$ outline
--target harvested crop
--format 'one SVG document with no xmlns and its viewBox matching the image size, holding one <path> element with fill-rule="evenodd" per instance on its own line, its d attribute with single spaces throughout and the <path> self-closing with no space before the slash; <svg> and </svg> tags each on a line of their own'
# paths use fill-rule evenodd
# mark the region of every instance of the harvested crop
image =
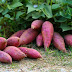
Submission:
<svg viewBox="0 0 72 72">
<path fill-rule="evenodd" d="M 59 34 L 60 33 L 54 32 L 53 39 L 53 43 L 56 48 L 64 52 L 66 52 L 66 50 L 64 41 L 63 37 Z"/>
<path fill-rule="evenodd" d="M 21 45 L 25 44 L 29 44 L 30 43 L 37 37 L 38 33 L 38 31 L 34 30 L 30 28 L 28 29 L 21 35 L 20 39 L 20 43 Z"/>
<path fill-rule="evenodd" d="M 7 39 L 7 45 L 10 46 L 14 46 L 18 47 L 20 44 L 20 38 L 18 37 L 11 37 Z"/>
<path fill-rule="evenodd" d="M 47 21 L 45 21 L 42 26 L 42 35 L 44 44 L 45 52 L 47 47 L 48 48 L 50 46 L 53 35 L 54 31 L 53 24 L 51 22 Z"/>
<path fill-rule="evenodd" d="M 43 23 L 43 21 L 41 20 L 34 20 L 31 25 L 32 30 L 33 29 L 37 29 L 41 28 L 41 27 Z"/>
<path fill-rule="evenodd" d="M 42 56 L 41 55 L 37 50 L 25 47 L 19 47 L 20 50 L 28 56 L 26 57 L 37 59 L 37 58 L 41 58 Z"/>
<path fill-rule="evenodd" d="M 15 37 L 20 37 L 25 30 L 20 30 L 16 32 L 12 35 L 10 36 L 12 37 L 17 36 Z"/>
<path fill-rule="evenodd" d="M 10 55 L 2 51 L 0 51 L 0 62 L 8 63 L 12 63 L 12 59 Z"/>
<path fill-rule="evenodd" d="M 27 56 L 21 51 L 21 50 L 14 46 L 9 46 L 5 48 L 4 51 L 5 52 L 9 54 L 14 60 L 20 60 L 24 58 L 25 57 Z"/>
<path fill-rule="evenodd" d="M 69 34 L 64 37 L 64 38 L 67 45 L 72 46 L 72 34 Z"/>
<path fill-rule="evenodd" d="M 0 50 L 3 50 L 7 45 L 7 40 L 5 38 L 1 37 L 0 38 Z"/>
<path fill-rule="evenodd" d="M 43 38 L 41 33 L 37 36 L 36 41 L 36 43 L 38 47 L 42 46 L 43 44 Z"/>
</svg>

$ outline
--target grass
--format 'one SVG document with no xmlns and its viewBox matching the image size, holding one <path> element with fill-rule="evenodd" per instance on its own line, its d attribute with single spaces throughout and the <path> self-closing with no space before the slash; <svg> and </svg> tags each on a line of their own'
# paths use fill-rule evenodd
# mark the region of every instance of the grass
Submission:
<svg viewBox="0 0 72 72">
<path fill-rule="evenodd" d="M 46 57 L 47 61 L 45 62 L 49 62 L 47 63 L 54 65 L 67 66 L 72 66 L 72 47 L 69 46 L 67 50 L 67 53 L 62 53 L 64 52 L 57 50 L 59 49 L 55 49 L 52 45 L 51 47 L 47 49 L 47 52 L 43 51 L 44 50 L 43 48 L 36 48 L 38 47 L 34 48 L 38 50 L 38 51 L 42 51 L 44 52 L 42 53 L 46 55 Z"/>
<path fill-rule="evenodd" d="M 54 66 L 60 67 L 59 66 L 63 68 L 63 67 L 67 69 L 67 68 L 72 69 L 72 47 L 69 47 L 69 49 L 67 49 L 67 53 L 64 53 L 56 49 L 52 46 L 49 46 L 51 47 L 47 49 L 47 52 L 45 52 L 43 47 L 37 47 L 36 44 L 30 44 L 25 46 L 27 46 L 27 47 L 36 49 L 36 50 L 40 52 L 42 56 L 42 58 L 38 59 L 33 59 L 25 58 L 20 61 L 13 61 L 13 63 L 12 64 L 8 64 L 0 63 L 0 68 L 5 68 L 6 70 L 7 67 L 13 69 L 19 69 L 24 70 L 21 68 L 26 67 L 27 69 L 27 70 L 31 71 L 32 70 L 39 69 L 39 70 L 43 68 L 48 68 L 49 65 L 50 67 L 49 72 L 57 72 L 58 70 L 57 69 L 53 69 L 53 65 Z"/>
</svg>

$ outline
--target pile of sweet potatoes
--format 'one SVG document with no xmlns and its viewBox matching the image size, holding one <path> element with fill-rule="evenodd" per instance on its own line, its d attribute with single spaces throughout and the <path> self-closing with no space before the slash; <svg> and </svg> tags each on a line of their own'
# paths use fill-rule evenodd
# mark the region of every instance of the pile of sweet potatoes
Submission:
<svg viewBox="0 0 72 72">
<path fill-rule="evenodd" d="M 1 49 L 0 54 L 0 62 L 11 63 L 12 63 L 12 60 L 16 60 L 18 61 L 26 57 L 37 59 L 37 58 L 41 58 L 42 56 L 37 50 L 30 48 L 25 47 L 21 47 L 21 45 L 25 45 L 30 43 L 36 39 L 36 43 L 38 47 L 44 46 L 45 50 L 46 51 L 47 51 L 47 47 L 48 49 L 51 44 L 51 41 L 55 47 L 63 52 L 67 52 L 66 48 L 65 47 L 65 43 L 68 45 L 72 46 L 72 34 L 67 34 L 69 35 L 64 36 L 64 38 L 58 33 L 54 31 L 54 28 L 52 23 L 48 21 L 45 21 L 45 22 L 42 20 L 34 20 L 31 25 L 31 28 L 29 28 L 25 30 L 20 30 L 15 33 L 12 35 L 7 39 L 6 39 L 2 37 L 0 37 L 0 51 Z"/>
</svg>

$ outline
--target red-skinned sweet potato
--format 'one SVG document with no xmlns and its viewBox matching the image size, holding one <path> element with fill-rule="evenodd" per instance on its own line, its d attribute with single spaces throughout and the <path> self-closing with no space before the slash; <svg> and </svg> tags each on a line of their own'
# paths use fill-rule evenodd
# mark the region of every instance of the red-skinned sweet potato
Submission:
<svg viewBox="0 0 72 72">
<path fill-rule="evenodd" d="M 42 46 L 43 44 L 43 38 L 41 33 L 37 36 L 36 41 L 36 43 L 38 47 Z"/>
<path fill-rule="evenodd" d="M 2 51 L 0 51 L 0 62 L 8 63 L 12 63 L 12 59 L 10 55 Z"/>
<path fill-rule="evenodd" d="M 0 50 L 3 50 L 7 45 L 7 40 L 5 38 L 1 37 L 0 38 Z"/>
<path fill-rule="evenodd" d="M 60 33 L 54 32 L 53 39 L 53 43 L 55 47 L 63 52 L 67 52 L 66 51 L 64 40 L 63 37 L 59 34 Z"/>
<path fill-rule="evenodd" d="M 69 35 L 65 35 L 64 38 L 67 45 L 72 46 L 72 34 L 67 34 Z"/>
<path fill-rule="evenodd" d="M 43 23 L 43 21 L 41 20 L 34 20 L 31 25 L 32 30 L 33 29 L 37 29 L 41 28 L 41 27 Z"/>
<path fill-rule="evenodd" d="M 14 46 L 9 46 L 5 48 L 4 51 L 5 52 L 9 54 L 13 59 L 14 60 L 20 60 L 24 58 L 25 57 L 27 56 L 21 51 L 21 50 Z"/>
<path fill-rule="evenodd" d="M 20 40 L 20 45 L 27 44 L 31 43 L 37 36 L 38 35 L 38 31 L 34 30 L 30 28 L 28 29 L 21 35 Z"/>
<path fill-rule="evenodd" d="M 20 50 L 28 56 L 26 57 L 37 59 L 37 58 L 41 58 L 42 56 L 41 55 L 37 50 L 25 47 L 19 47 Z"/>
<path fill-rule="evenodd" d="M 14 46 L 18 47 L 20 44 L 20 38 L 18 37 L 11 37 L 7 39 L 7 45 L 10 46 Z"/>
<path fill-rule="evenodd" d="M 20 30 L 16 32 L 12 35 L 10 36 L 12 37 L 16 36 L 14 37 L 20 37 L 25 30 Z"/>
<path fill-rule="evenodd" d="M 50 46 L 53 35 L 54 31 L 53 24 L 51 22 L 47 21 L 45 21 L 42 26 L 42 35 L 44 44 L 45 52 L 47 47 L 48 48 Z"/>
</svg>

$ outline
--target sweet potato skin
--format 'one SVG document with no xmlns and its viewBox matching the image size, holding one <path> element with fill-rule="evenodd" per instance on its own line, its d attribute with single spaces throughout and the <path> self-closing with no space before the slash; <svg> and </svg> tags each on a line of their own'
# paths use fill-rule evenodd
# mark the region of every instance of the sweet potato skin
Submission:
<svg viewBox="0 0 72 72">
<path fill-rule="evenodd" d="M 42 26 L 42 35 L 44 44 L 45 52 L 47 47 L 48 48 L 50 46 L 53 35 L 54 31 L 53 24 L 51 22 L 47 21 L 45 21 Z"/>
<path fill-rule="evenodd" d="M 5 52 L 9 54 L 13 59 L 13 60 L 17 60 L 18 61 L 24 58 L 25 57 L 27 56 L 20 50 L 16 47 L 14 46 L 9 46 L 5 48 L 4 51 Z"/>
<path fill-rule="evenodd" d="M 2 51 L 0 51 L 0 62 L 8 63 L 12 63 L 12 59 L 10 55 Z"/>
<path fill-rule="evenodd" d="M 41 27 L 43 23 L 43 21 L 41 20 L 34 20 L 31 25 L 32 30 L 33 29 L 37 29 L 41 28 Z"/>
<path fill-rule="evenodd" d="M 36 41 L 36 43 L 38 47 L 42 46 L 43 44 L 43 38 L 41 33 L 37 36 Z"/>
<path fill-rule="evenodd" d="M 67 52 L 66 51 L 64 40 L 63 37 L 59 34 L 60 33 L 54 32 L 53 39 L 53 43 L 55 47 L 63 52 Z"/>
<path fill-rule="evenodd" d="M 35 59 L 43 57 L 41 55 L 37 50 L 25 47 L 19 47 L 20 50 L 27 55 L 27 57 Z"/>
<path fill-rule="evenodd" d="M 30 28 L 28 29 L 21 35 L 20 40 L 20 45 L 27 44 L 31 43 L 37 36 L 38 35 L 38 31 L 34 30 Z"/>
<path fill-rule="evenodd" d="M 3 50 L 7 45 L 7 40 L 5 38 L 1 37 L 0 38 L 0 50 Z"/>
<path fill-rule="evenodd" d="M 69 35 L 65 35 L 64 38 L 67 45 L 72 46 L 72 34 L 67 34 Z"/>
<path fill-rule="evenodd" d="M 18 47 L 20 44 L 20 38 L 18 37 L 11 37 L 7 39 L 7 45 L 10 46 L 14 46 Z"/>
<path fill-rule="evenodd" d="M 13 36 L 18 37 L 20 38 L 20 37 L 25 30 L 20 30 L 16 32 L 12 35 L 9 37 L 15 37 Z"/>
</svg>

